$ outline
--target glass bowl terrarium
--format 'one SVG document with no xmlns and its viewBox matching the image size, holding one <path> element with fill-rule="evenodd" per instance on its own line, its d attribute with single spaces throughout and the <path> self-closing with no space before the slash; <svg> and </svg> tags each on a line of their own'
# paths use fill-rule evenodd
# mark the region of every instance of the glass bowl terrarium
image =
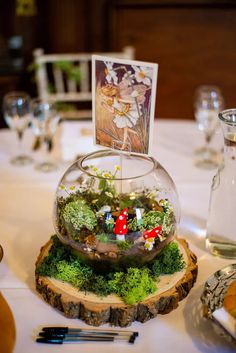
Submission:
<svg viewBox="0 0 236 353">
<path fill-rule="evenodd" d="M 172 179 L 161 165 L 152 157 L 134 154 L 122 154 L 109 149 L 89 154 L 72 164 L 64 174 L 57 188 L 54 212 L 54 224 L 57 235 L 61 242 L 70 246 L 81 259 L 93 266 L 95 270 L 110 270 L 133 266 L 141 266 L 150 261 L 168 244 L 173 240 L 176 232 L 176 227 L 179 220 L 179 206 L 177 193 Z"/>
</svg>

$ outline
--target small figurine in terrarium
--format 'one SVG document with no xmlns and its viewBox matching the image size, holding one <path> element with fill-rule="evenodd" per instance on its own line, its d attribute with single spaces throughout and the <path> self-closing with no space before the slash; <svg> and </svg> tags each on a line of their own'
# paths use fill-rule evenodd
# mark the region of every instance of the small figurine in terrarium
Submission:
<svg viewBox="0 0 236 353">
<path fill-rule="evenodd" d="M 70 245 L 83 260 L 92 264 L 98 270 L 102 267 L 109 265 L 111 267 L 126 267 L 131 265 L 140 266 L 154 258 L 174 237 L 179 217 L 179 208 L 178 199 L 174 184 L 166 171 L 162 168 L 160 164 L 151 157 L 132 154 L 123 154 L 110 150 L 106 150 L 90 154 L 76 162 L 66 171 L 59 184 L 56 195 L 54 222 L 57 235 L 62 242 Z"/>
</svg>

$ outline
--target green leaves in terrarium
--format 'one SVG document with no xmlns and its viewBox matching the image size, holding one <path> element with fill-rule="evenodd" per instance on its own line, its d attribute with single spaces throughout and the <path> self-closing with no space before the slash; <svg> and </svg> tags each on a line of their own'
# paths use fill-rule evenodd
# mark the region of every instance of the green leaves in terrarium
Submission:
<svg viewBox="0 0 236 353">
<path fill-rule="evenodd" d="M 91 231 L 92 231 L 97 224 L 97 220 L 95 215 L 91 208 L 86 204 L 85 200 L 77 199 L 66 204 L 62 212 L 62 215 L 64 222 L 65 227 L 68 233 L 72 232 L 72 236 L 75 240 L 79 238 L 78 234 L 74 231 L 79 231 L 83 228 L 85 228 Z"/>
</svg>

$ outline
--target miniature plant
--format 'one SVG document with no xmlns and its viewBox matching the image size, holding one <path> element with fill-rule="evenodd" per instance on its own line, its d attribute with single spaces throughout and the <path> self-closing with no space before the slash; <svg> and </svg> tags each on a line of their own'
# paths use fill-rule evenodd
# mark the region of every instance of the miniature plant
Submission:
<svg viewBox="0 0 236 353">
<path fill-rule="evenodd" d="M 144 214 L 142 219 L 142 223 L 141 227 L 145 229 L 150 229 L 154 228 L 159 225 L 163 223 L 164 215 L 164 213 L 159 211 L 150 211 Z"/>
<path fill-rule="evenodd" d="M 96 237 L 97 240 L 104 243 L 109 243 L 110 241 L 109 235 L 104 232 L 104 233 L 97 234 Z"/>
<path fill-rule="evenodd" d="M 164 212 L 156 211 L 152 211 L 151 209 L 151 211 L 144 213 L 142 218 L 138 223 L 136 217 L 128 222 L 129 229 L 133 230 L 134 231 L 140 230 L 144 230 L 148 229 L 149 230 L 154 228 L 163 223 L 164 217 L 165 216 Z"/>
<path fill-rule="evenodd" d="M 130 241 L 126 240 L 124 241 L 119 241 L 118 240 L 117 245 L 119 249 L 119 250 L 126 251 L 130 249 L 133 245 Z"/>
<path fill-rule="evenodd" d="M 83 228 L 84 227 L 88 229 L 89 230 L 93 230 L 96 225 L 97 225 L 97 221 L 96 217 L 94 213 L 85 202 L 84 200 L 77 200 L 69 202 L 64 208 L 63 211 L 63 217 L 65 222 L 72 225 L 74 229 L 79 230 Z"/>
<path fill-rule="evenodd" d="M 100 170 L 96 167 L 94 166 L 90 166 L 90 168 L 95 175 L 100 179 L 98 188 L 100 189 L 102 194 L 103 193 L 107 196 L 111 198 L 114 198 L 112 197 L 116 196 L 116 190 L 114 186 L 114 180 L 116 177 L 117 172 L 121 170 L 120 166 L 115 166 L 114 172 L 104 170 Z"/>
</svg>

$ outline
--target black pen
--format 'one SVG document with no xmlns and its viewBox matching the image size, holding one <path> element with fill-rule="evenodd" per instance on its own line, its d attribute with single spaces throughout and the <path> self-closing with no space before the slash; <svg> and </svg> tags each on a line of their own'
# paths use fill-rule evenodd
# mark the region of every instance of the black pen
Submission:
<svg viewBox="0 0 236 353">
<path fill-rule="evenodd" d="M 101 342 L 110 342 L 114 341 L 114 337 L 105 337 L 107 338 L 101 337 L 85 337 L 63 338 L 52 338 L 40 337 L 36 339 L 36 342 L 40 343 L 57 344 L 69 343 L 78 342 Z"/>
<path fill-rule="evenodd" d="M 97 332 L 95 333 L 86 332 L 70 333 L 59 333 L 43 331 L 39 333 L 39 336 L 48 339 L 62 339 L 66 338 L 70 339 L 77 338 L 96 338 L 94 337 L 103 338 L 113 338 L 113 340 L 126 340 L 130 343 L 134 343 L 136 337 L 132 334 L 126 335 L 114 335 L 110 332 L 106 334 L 106 333 Z"/>
<path fill-rule="evenodd" d="M 84 328 L 85 329 L 79 328 L 59 327 L 43 327 L 42 330 L 46 332 L 49 332 L 54 333 L 52 332 L 59 333 L 73 333 L 84 332 L 93 333 L 110 334 L 115 336 L 118 335 L 125 335 L 130 336 L 128 335 L 133 335 L 136 337 L 138 337 L 139 333 L 135 331 L 114 330 L 103 330 L 94 328 L 90 329 Z"/>
</svg>

